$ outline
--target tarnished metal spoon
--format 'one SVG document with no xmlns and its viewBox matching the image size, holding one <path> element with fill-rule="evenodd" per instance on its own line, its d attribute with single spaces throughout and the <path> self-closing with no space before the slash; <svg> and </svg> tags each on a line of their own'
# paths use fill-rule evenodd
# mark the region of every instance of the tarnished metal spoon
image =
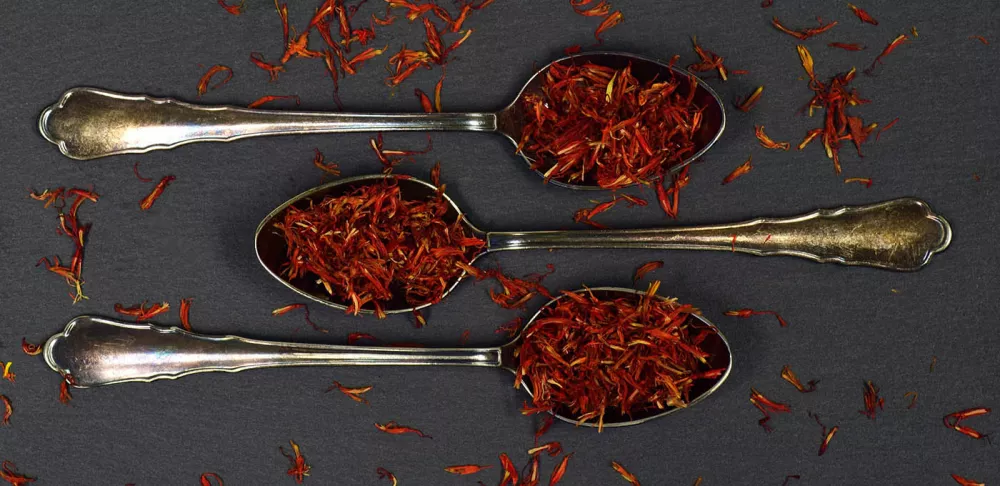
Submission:
<svg viewBox="0 0 1000 486">
<path fill-rule="evenodd" d="M 763 218 L 731 224 L 656 229 L 507 232 L 486 232 L 474 226 L 456 204 L 444 195 L 452 210 L 444 216 L 449 222 L 461 218 L 469 232 L 486 241 L 486 246 L 475 258 L 491 252 L 507 250 L 568 248 L 698 250 L 730 251 L 761 256 L 784 255 L 801 257 L 816 261 L 875 267 L 900 271 L 915 271 L 927 264 L 933 255 L 947 248 L 952 235 L 949 223 L 931 209 L 927 203 L 913 198 L 897 199 L 870 205 L 826 209 L 788 218 Z M 333 300 L 321 284 L 304 276 L 291 281 L 283 276 L 287 259 L 287 247 L 284 237 L 273 227 L 289 206 L 306 207 L 310 201 L 340 195 L 360 185 L 379 183 L 387 177 L 395 178 L 405 199 L 425 200 L 438 192 L 432 184 L 407 176 L 372 175 L 344 179 L 311 189 L 290 199 L 265 217 L 256 229 L 255 244 L 258 259 L 272 276 L 302 296 L 335 308 L 346 309 L 347 304 Z M 382 305 L 387 313 L 411 312 L 414 308 L 401 297 Z M 447 289 L 443 296 L 447 296 L 460 281 L 460 276 Z M 402 297 L 403 292 L 393 292 Z"/>
<path fill-rule="evenodd" d="M 165 327 L 142 323 L 128 323 L 93 316 L 81 316 L 71 320 L 63 331 L 50 337 L 44 347 L 44 358 L 49 367 L 62 375 L 71 375 L 76 386 L 82 388 L 128 382 L 149 382 L 211 371 L 235 372 L 261 368 L 300 366 L 403 365 L 457 365 L 499 368 L 515 373 L 520 364 L 514 351 L 520 346 L 524 330 L 504 346 L 483 348 L 428 348 L 322 345 L 265 341 L 234 336 L 210 336 L 188 332 L 176 327 Z M 711 322 L 699 315 L 692 315 L 691 326 L 713 331 L 699 346 L 710 355 L 706 363 L 707 369 L 726 369 L 718 378 L 699 380 L 691 391 L 689 406 L 701 401 L 721 386 L 729 374 L 732 366 L 731 350 L 724 336 Z M 604 427 L 634 425 L 675 412 L 678 408 L 668 407 L 624 416 L 610 409 L 604 419 Z M 596 288 L 580 290 L 593 292 L 600 298 L 612 298 L 626 294 L 641 294 L 636 290 L 617 288 Z M 556 417 L 568 422 L 577 422 L 578 418 L 557 412 Z M 521 386 L 531 395 L 530 381 L 522 379 Z M 541 309 L 524 328 L 530 327 L 541 313 Z M 562 296 L 545 305 L 554 305 Z"/>
<path fill-rule="evenodd" d="M 93 88 L 79 87 L 67 91 L 60 100 L 43 111 L 39 120 L 39 130 L 44 138 L 57 146 L 63 154 L 73 159 L 88 160 L 116 154 L 141 153 L 204 141 L 227 142 L 255 136 L 386 131 L 471 131 L 500 133 L 516 144 L 520 140 L 524 124 L 521 101 L 526 94 L 539 91 L 546 72 L 553 63 L 592 63 L 618 69 L 631 65 L 633 75 L 641 81 L 668 78 L 671 74 L 694 75 L 660 62 L 625 53 L 602 52 L 575 55 L 559 59 L 542 68 L 531 77 L 511 104 L 494 113 L 413 113 L 379 114 L 277 111 L 226 106 L 195 105 L 168 98 L 124 94 Z M 695 77 L 698 81 L 694 104 L 704 107 L 702 126 L 694 140 L 699 150 L 672 170 L 679 170 L 705 153 L 721 135 L 725 126 L 725 110 L 721 99 L 706 83 Z M 553 184 L 579 189 L 600 189 L 593 185 L 563 183 L 553 180 Z M 677 93 L 686 94 L 689 85 L 681 83 Z M 532 163 L 531 154 L 520 154 L 528 163 Z"/>
</svg>

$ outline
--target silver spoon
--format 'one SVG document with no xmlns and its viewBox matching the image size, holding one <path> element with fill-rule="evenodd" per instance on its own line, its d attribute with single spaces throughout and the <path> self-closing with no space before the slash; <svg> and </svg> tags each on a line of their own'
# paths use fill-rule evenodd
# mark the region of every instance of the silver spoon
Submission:
<svg viewBox="0 0 1000 486">
<path fill-rule="evenodd" d="M 695 227 L 625 230 L 585 230 L 517 232 L 486 232 L 473 225 L 455 203 L 444 195 L 452 210 L 443 217 L 450 221 L 461 218 L 468 231 L 487 242 L 486 246 L 473 260 L 491 252 L 508 250 L 567 248 L 711 250 L 741 252 L 760 256 L 781 255 L 797 256 L 820 262 L 835 262 L 847 265 L 866 266 L 902 271 L 915 271 L 927 264 L 933 255 L 946 249 L 951 239 L 951 225 L 924 202 L 914 198 L 903 198 L 870 205 L 821 210 L 789 218 L 762 218 L 738 223 Z M 360 185 L 379 183 L 387 177 L 396 179 L 404 199 L 424 200 L 436 194 L 437 189 L 429 183 L 411 177 L 372 175 L 344 179 L 308 190 L 279 206 L 263 219 L 256 230 L 255 245 L 258 259 L 272 276 L 299 294 L 320 303 L 343 310 L 348 306 L 334 300 L 316 280 L 301 277 L 289 282 L 283 275 L 283 266 L 287 261 L 287 247 L 283 236 L 273 227 L 289 206 L 307 207 L 309 201 L 342 194 Z M 410 312 L 415 309 L 403 299 L 382 303 L 386 313 Z M 442 297 L 446 297 L 462 279 L 463 274 L 448 287 Z M 367 308 L 361 313 L 372 313 Z"/>
<path fill-rule="evenodd" d="M 485 348 L 416 348 L 306 344 L 265 341 L 234 336 L 210 336 L 188 332 L 176 327 L 165 327 L 142 323 L 128 323 L 92 316 L 81 316 L 71 320 L 63 331 L 50 337 L 44 347 L 44 358 L 50 368 L 64 376 L 72 375 L 74 386 L 81 388 L 128 382 L 150 382 L 163 379 L 174 379 L 191 374 L 214 371 L 237 372 L 251 369 L 296 366 L 395 365 L 457 365 L 499 368 L 515 373 L 520 363 L 514 352 L 520 345 L 524 330 L 504 346 Z M 695 383 L 688 406 L 698 403 L 720 387 L 730 373 L 732 360 L 729 344 L 719 329 L 702 316 L 693 315 L 692 326 L 713 331 L 700 345 L 709 355 L 707 369 L 726 368 L 717 380 L 703 379 Z M 634 425 L 675 412 L 678 408 L 669 407 L 623 416 L 609 409 L 604 421 L 605 428 Z M 600 299 L 643 292 L 618 288 L 590 288 Z M 555 417 L 568 422 L 578 422 L 574 417 L 556 413 Z M 530 381 L 522 379 L 521 386 L 531 395 Z M 529 328 L 543 311 L 539 310 L 524 328 Z M 554 305 L 562 296 L 545 305 Z"/>
<path fill-rule="evenodd" d="M 685 71 L 656 61 L 625 53 L 602 52 L 568 56 L 547 65 L 532 76 L 512 103 L 495 113 L 430 113 L 374 114 L 279 111 L 223 106 L 194 105 L 168 98 L 122 94 L 94 88 L 79 87 L 67 91 L 58 102 L 44 109 L 39 120 L 39 130 L 44 138 L 57 146 L 63 154 L 73 159 L 84 160 L 119 154 L 140 153 L 204 141 L 226 142 L 255 136 L 384 131 L 466 131 L 495 132 L 505 136 L 516 145 L 521 138 L 524 122 L 521 101 L 526 94 L 539 91 L 546 71 L 554 63 L 592 63 L 618 69 L 631 65 L 633 74 L 640 80 L 665 79 L 672 75 L 695 76 Z M 679 170 L 705 153 L 721 135 L 725 126 L 724 104 L 715 92 L 703 81 L 695 77 L 698 87 L 693 103 L 705 107 L 701 129 L 695 141 L 700 150 L 671 170 Z M 600 189 L 594 185 L 570 184 L 552 180 L 554 184 L 577 189 Z M 687 84 L 682 82 L 677 93 L 686 94 Z M 533 162 L 529 154 L 521 154 L 530 166 Z"/>
</svg>

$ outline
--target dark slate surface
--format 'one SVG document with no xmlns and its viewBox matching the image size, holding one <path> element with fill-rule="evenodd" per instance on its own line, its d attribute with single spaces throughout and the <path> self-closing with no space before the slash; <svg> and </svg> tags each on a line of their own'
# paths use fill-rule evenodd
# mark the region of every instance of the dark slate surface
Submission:
<svg viewBox="0 0 1000 486">
<path fill-rule="evenodd" d="M 686 485 L 703 475 L 704 485 L 779 484 L 789 473 L 803 476 L 797 484 L 950 484 L 952 472 L 992 484 L 1000 479 L 996 448 L 942 427 L 941 416 L 966 407 L 998 405 L 997 268 L 997 170 L 992 153 L 1000 128 L 996 88 L 996 44 L 983 45 L 967 36 L 982 35 L 999 42 L 995 1 L 862 3 L 881 23 L 877 27 L 860 23 L 841 2 L 777 2 L 765 10 L 755 1 L 622 1 L 626 22 L 607 33 L 605 48 L 691 63 L 690 35 L 751 74 L 710 82 L 727 101 L 766 84 L 763 100 L 749 115 L 730 110 L 729 127 L 716 147 L 692 172 L 692 184 L 683 192 L 680 221 L 665 220 L 658 208 L 616 209 L 602 216 L 613 227 L 716 223 L 908 196 L 921 197 L 952 221 L 956 237 L 949 250 L 916 274 L 722 253 L 631 251 L 544 251 L 501 254 L 491 260 L 516 275 L 557 267 L 547 282 L 552 288 L 629 284 L 636 265 L 661 258 L 667 265 L 655 273 L 665 291 L 697 305 L 724 330 L 732 343 L 736 370 L 718 393 L 693 409 L 638 427 L 603 432 L 560 424 L 548 435 L 574 454 L 563 484 L 623 484 L 608 464 L 618 459 L 647 485 Z M 66 159 L 37 134 L 37 114 L 69 87 L 86 85 L 196 100 L 195 84 L 208 65 L 223 63 L 236 70 L 232 83 L 196 101 L 244 105 L 264 94 L 300 94 L 303 109 L 331 110 L 330 83 L 319 62 L 295 60 L 275 84 L 247 61 L 249 51 L 262 51 L 269 60 L 281 54 L 280 27 L 270 2 L 252 1 L 238 19 L 208 0 L 197 2 L 12 2 L 0 18 L 4 96 L 0 227 L 3 294 L 0 359 L 14 361 L 17 384 L 0 383 L 17 408 L 10 426 L 0 428 L 0 455 L 45 484 L 195 484 L 203 471 L 216 471 L 230 484 L 289 484 L 279 446 L 296 439 L 313 468 L 309 484 L 377 484 L 376 467 L 392 470 L 403 484 L 469 484 L 500 479 L 498 467 L 475 477 L 451 477 L 442 467 L 468 463 L 494 464 L 504 450 L 524 465 L 536 420 L 518 413 L 525 396 L 511 387 L 511 375 L 483 369 L 309 369 L 258 371 L 79 391 L 68 408 L 57 401 L 58 376 L 18 349 L 21 336 L 40 342 L 78 313 L 111 314 L 113 304 L 194 297 L 192 324 L 205 333 L 232 333 L 272 339 L 343 343 L 348 332 L 367 331 L 388 340 L 453 346 L 467 328 L 474 346 L 500 343 L 493 328 L 518 314 L 490 303 L 486 284 L 466 283 L 428 314 L 430 325 L 417 331 L 404 316 L 375 322 L 312 306 L 314 320 L 334 330 L 326 336 L 301 327 L 300 315 L 271 318 L 270 309 L 299 300 L 258 267 L 251 240 L 258 221 L 280 202 L 322 181 L 310 162 L 315 147 L 340 163 L 346 176 L 379 171 L 364 134 L 269 138 L 80 162 Z M 591 44 L 598 20 L 575 15 L 567 2 L 500 1 L 467 20 L 474 33 L 448 66 L 444 95 L 445 110 L 488 110 L 508 103 L 531 72 L 573 44 Z M 542 185 L 499 136 L 434 134 L 434 151 L 399 170 L 422 177 L 439 160 L 451 194 L 479 225 L 496 230 L 573 228 L 572 213 L 596 196 Z M 768 26 L 773 14 L 793 26 L 809 26 L 816 15 L 841 22 L 833 31 L 808 41 L 822 77 L 868 63 L 888 41 L 916 25 L 920 36 L 893 53 L 877 78 L 858 76 L 857 89 L 874 103 L 853 110 L 869 121 L 900 123 L 858 157 L 844 146 L 844 177 L 873 177 L 873 187 L 842 183 L 818 146 L 785 153 L 762 150 L 753 138 L 753 124 L 764 124 L 775 139 L 796 141 L 820 121 L 795 115 L 810 97 L 791 38 Z M 85 264 L 87 301 L 72 306 L 59 279 L 33 266 L 40 256 L 72 254 L 66 239 L 55 234 L 55 213 L 26 198 L 27 188 L 92 184 L 103 198 L 80 212 L 93 226 Z M 413 87 L 431 91 L 440 71 L 421 72 L 394 92 L 383 85 L 385 56 L 341 84 L 346 109 L 362 111 L 417 111 Z M 774 420 L 775 432 L 765 435 L 747 398 L 751 385 L 795 410 Z M 144 175 L 178 177 L 152 211 L 141 213 L 136 204 L 151 187 L 134 179 L 132 165 L 140 160 Z M 378 31 L 377 46 L 418 46 L 424 37 L 421 25 L 401 22 Z M 880 385 L 887 406 L 874 422 L 858 414 L 866 378 Z M 370 408 L 323 390 L 335 379 L 349 385 L 373 384 Z M 782 329 L 769 317 L 737 321 L 722 314 L 737 306 L 778 309 L 791 325 Z M 778 377 L 785 363 L 806 379 L 820 379 L 819 392 L 802 396 Z M 382 435 L 371 424 L 392 420 L 420 428 L 434 439 Z M 841 427 L 826 456 L 816 457 L 821 435 L 808 410 Z M 725 187 L 718 182 L 752 153 L 754 172 Z M 388 134 L 387 147 L 422 147 L 423 134 Z M 303 26 L 315 3 L 291 5 L 293 25 Z M 862 42 L 869 49 L 856 53 L 827 48 L 829 41 Z M 988 416 L 969 424 L 988 432 L 998 430 L 997 418 Z M 917 408 L 908 411 L 907 391 L 919 391 Z M 383 8 L 372 0 L 361 15 Z M 177 323 L 174 311 L 162 323 Z"/>
</svg>

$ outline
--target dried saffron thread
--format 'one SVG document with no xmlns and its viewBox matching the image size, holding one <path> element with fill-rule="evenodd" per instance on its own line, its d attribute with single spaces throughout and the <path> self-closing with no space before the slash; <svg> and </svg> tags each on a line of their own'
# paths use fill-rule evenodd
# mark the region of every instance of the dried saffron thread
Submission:
<svg viewBox="0 0 1000 486">
<path fill-rule="evenodd" d="M 520 387 L 522 378 L 533 390 L 532 405 L 523 407 L 522 414 L 557 412 L 577 417 L 579 423 L 595 422 L 600 431 L 607 412 L 628 416 L 642 411 L 686 406 L 692 388 L 698 380 L 719 378 L 725 368 L 711 368 L 707 360 L 710 355 L 699 346 L 713 331 L 687 318 L 698 309 L 672 299 L 657 297 L 659 282 L 655 280 L 642 295 L 601 297 L 590 291 L 562 292 L 562 297 L 542 310 L 523 336 L 522 345 L 514 352 L 521 362 L 515 377 L 515 387 Z"/>
<path fill-rule="evenodd" d="M 534 159 L 533 168 L 543 173 L 545 180 L 576 184 L 593 184 L 608 190 L 636 184 L 648 184 L 660 178 L 700 149 L 693 139 L 702 127 L 703 108 L 691 101 L 698 87 L 696 79 L 671 72 L 668 78 L 641 82 L 632 74 L 631 66 L 615 69 L 590 63 L 561 62 L 551 65 L 544 76 L 540 92 L 527 94 L 522 101 L 526 122 L 517 148 L 518 152 L 528 154 Z"/>
<path fill-rule="evenodd" d="M 170 307 L 169 303 L 165 301 L 161 303 L 153 303 L 146 307 L 146 300 L 141 303 L 130 307 L 125 307 L 121 304 L 114 304 L 114 312 L 124 315 L 132 317 L 138 322 L 144 321 L 152 318 L 156 316 L 169 311 Z"/>
</svg>

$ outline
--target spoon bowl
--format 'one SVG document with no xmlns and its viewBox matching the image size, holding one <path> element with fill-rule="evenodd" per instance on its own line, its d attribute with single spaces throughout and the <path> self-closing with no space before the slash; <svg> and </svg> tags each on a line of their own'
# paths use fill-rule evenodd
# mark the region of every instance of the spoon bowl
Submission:
<svg viewBox="0 0 1000 486">
<path fill-rule="evenodd" d="M 704 108 L 702 126 L 694 138 L 699 151 L 670 169 L 678 170 L 704 154 L 720 137 L 725 127 L 725 109 L 721 99 L 705 82 L 688 72 L 658 61 L 626 53 L 596 52 L 563 57 L 538 70 L 528 81 L 513 102 L 498 112 L 468 113 L 394 113 L 384 114 L 312 112 L 254 109 L 232 106 L 195 105 L 174 99 L 118 93 L 97 88 L 79 87 L 67 90 L 57 102 L 42 111 L 38 123 L 40 134 L 68 157 L 79 160 L 89 160 L 118 154 L 139 153 L 173 148 L 195 142 L 226 142 L 261 136 L 331 133 L 402 131 L 475 131 L 500 133 L 516 145 L 521 138 L 525 122 L 521 99 L 528 93 L 539 93 L 546 73 L 554 63 L 596 64 L 617 69 L 630 66 L 638 81 L 663 80 L 676 76 L 691 77 L 697 81 L 693 103 Z M 603 189 L 594 184 L 573 184 L 551 180 L 552 184 L 575 189 Z M 680 83 L 676 92 L 687 95 L 688 84 Z M 529 165 L 533 162 L 530 154 L 520 154 Z"/>
<path fill-rule="evenodd" d="M 786 218 L 765 218 L 730 224 L 656 229 L 543 231 L 525 232 L 486 232 L 475 226 L 447 194 L 442 194 L 450 209 L 443 217 L 449 222 L 460 220 L 470 234 L 484 240 L 487 244 L 472 258 L 473 262 L 487 253 L 507 250 L 567 248 L 712 250 L 743 253 L 761 256 L 782 255 L 801 257 L 820 262 L 833 262 L 905 271 L 919 270 L 937 253 L 947 248 L 951 239 L 951 228 L 946 219 L 934 213 L 927 203 L 913 198 L 903 198 L 870 205 L 834 208 Z M 424 200 L 437 194 L 438 190 L 434 185 L 411 176 L 378 174 L 341 179 L 303 192 L 277 207 L 260 222 L 255 233 L 255 247 L 258 260 L 271 276 L 296 293 L 316 302 L 343 310 L 347 310 L 347 304 L 333 300 L 320 283 L 305 276 L 291 281 L 284 276 L 284 266 L 287 261 L 287 246 L 284 238 L 274 226 L 289 206 L 303 208 L 330 196 L 339 196 L 358 186 L 380 183 L 389 179 L 399 186 L 402 198 L 410 200 Z M 427 307 L 430 303 L 414 307 L 404 300 L 402 292 L 393 292 L 394 300 L 382 303 L 386 314 L 411 312 Z M 440 298 L 447 297 L 465 276 L 464 272 L 447 286 Z M 372 314 L 370 307 L 363 306 L 359 313 Z"/>
<path fill-rule="evenodd" d="M 72 376 L 71 384 L 79 389 L 128 382 L 150 382 L 208 372 L 238 372 L 252 369 L 299 366 L 420 365 L 455 365 L 500 368 L 516 373 L 519 363 L 515 350 L 520 346 L 524 330 L 504 346 L 481 348 L 423 348 L 380 346 L 352 346 L 277 342 L 252 339 L 232 335 L 212 336 L 189 332 L 177 327 L 164 327 L 146 323 L 130 323 L 93 316 L 80 316 L 69 322 L 63 331 L 51 336 L 44 345 L 43 356 L 49 367 L 64 377 Z M 722 332 L 704 317 L 692 315 L 691 325 L 712 332 L 699 346 L 709 354 L 707 365 L 710 369 L 726 369 L 718 378 L 699 380 L 691 391 L 688 407 L 700 402 L 720 387 L 729 375 L 732 365 L 731 349 Z M 604 428 L 634 425 L 673 413 L 681 408 L 670 407 L 622 416 L 609 411 L 604 420 Z M 640 293 L 631 289 L 611 288 L 596 288 L 577 291 L 592 291 L 603 297 Z M 566 422 L 577 423 L 578 418 L 557 409 L 553 415 Z M 540 310 L 524 328 L 528 330 L 541 314 Z M 533 393 L 528 382 L 521 381 L 527 393 Z M 562 296 L 548 303 L 553 306 Z"/>
<path fill-rule="evenodd" d="M 670 79 L 674 77 L 690 77 L 696 80 L 696 92 L 692 102 L 694 105 L 704 107 L 701 129 L 695 133 L 694 142 L 699 149 L 689 157 L 669 169 L 669 173 L 676 173 L 699 158 L 712 147 L 721 136 L 725 128 L 726 120 L 724 104 L 716 92 L 700 78 L 689 72 L 655 60 L 631 54 L 618 52 L 594 52 L 571 55 L 553 61 L 537 71 L 527 82 L 512 103 L 497 113 L 497 132 L 505 136 L 516 146 L 520 141 L 525 125 L 525 116 L 523 110 L 523 100 L 527 94 L 541 94 L 546 73 L 556 64 L 566 64 L 581 65 L 590 63 L 618 70 L 630 67 L 633 75 L 641 81 Z M 605 189 L 593 184 L 578 184 L 552 179 L 547 183 L 572 189 L 595 190 Z M 517 152 L 531 168 L 536 160 L 536 155 L 522 151 Z M 683 97 L 689 93 L 689 84 L 679 83 L 676 93 Z M 544 177 L 543 171 L 535 169 L 536 173 Z"/>
</svg>

